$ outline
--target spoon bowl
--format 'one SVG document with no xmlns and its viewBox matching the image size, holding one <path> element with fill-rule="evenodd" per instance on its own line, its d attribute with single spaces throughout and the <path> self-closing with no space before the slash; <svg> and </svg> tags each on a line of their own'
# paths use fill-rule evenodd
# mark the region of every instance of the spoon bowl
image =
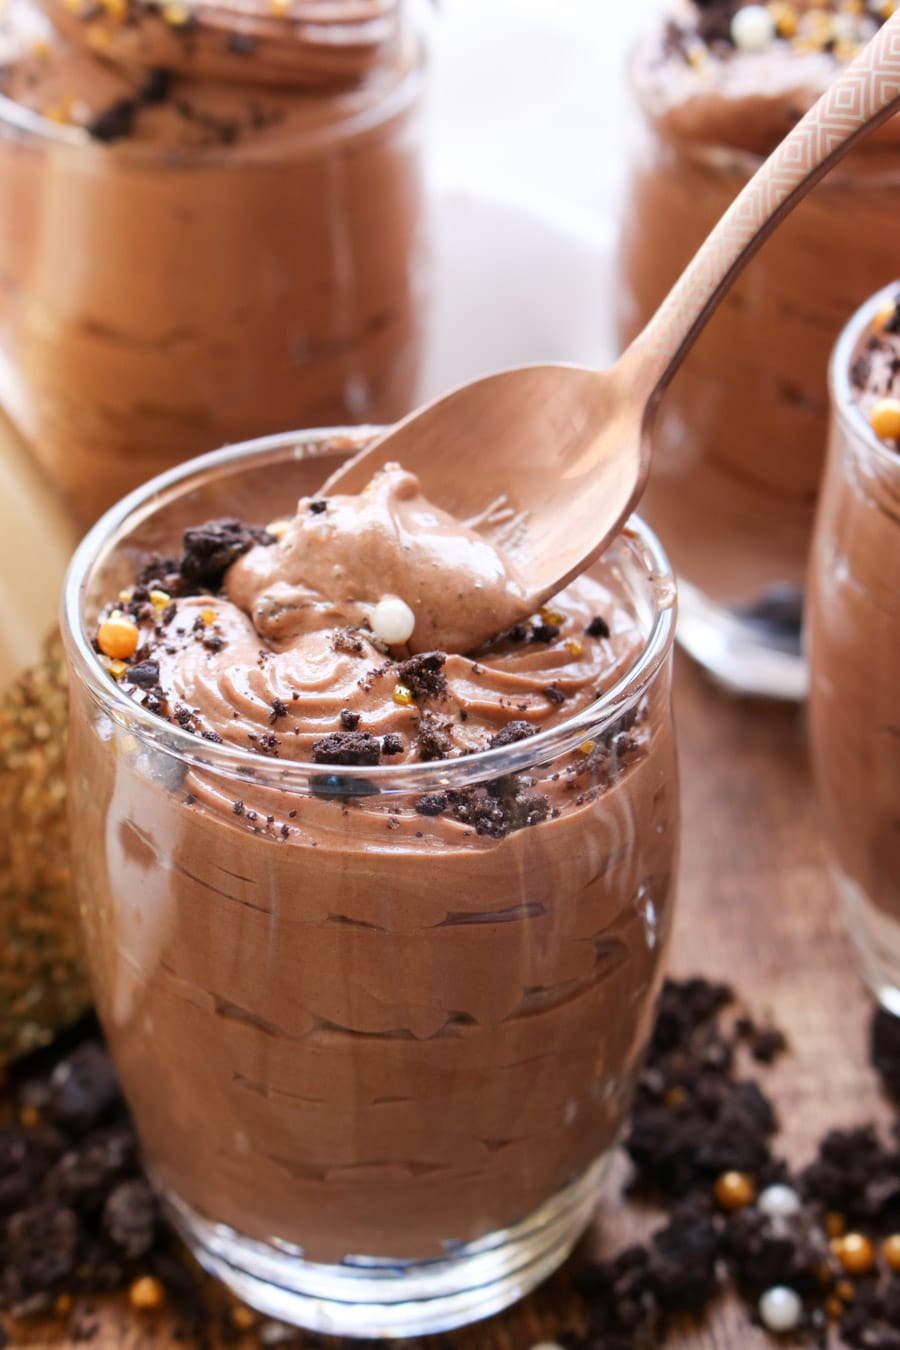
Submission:
<svg viewBox="0 0 900 1350">
<path fill-rule="evenodd" d="M 508 557 L 529 587 L 523 618 L 592 562 L 608 544 L 637 503 L 649 465 L 649 440 L 642 435 L 643 409 L 629 395 L 631 363 L 620 362 L 604 372 L 563 364 L 530 365 L 486 376 L 448 392 L 401 421 L 330 478 L 322 491 L 361 492 L 376 471 L 392 461 L 415 472 L 429 500 L 486 535 Z M 510 457 L 495 454 L 499 445 L 510 447 Z"/>
</svg>

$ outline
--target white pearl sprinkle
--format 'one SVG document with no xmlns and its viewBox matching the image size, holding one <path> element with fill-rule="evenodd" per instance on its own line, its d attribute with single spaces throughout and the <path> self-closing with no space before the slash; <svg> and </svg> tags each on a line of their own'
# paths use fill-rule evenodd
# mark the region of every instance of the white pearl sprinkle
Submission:
<svg viewBox="0 0 900 1350">
<path fill-rule="evenodd" d="M 799 1325 L 802 1315 L 802 1301 L 799 1296 L 793 1289 L 783 1286 L 776 1286 L 769 1289 L 761 1296 L 758 1306 L 759 1315 L 766 1328 L 773 1332 L 787 1332 L 793 1330 Z"/>
<path fill-rule="evenodd" d="M 371 619 L 372 630 L 376 638 L 390 646 L 406 644 L 415 629 L 415 616 L 413 610 L 398 596 L 389 595 L 380 600 L 374 609 Z"/>
<path fill-rule="evenodd" d="M 749 5 L 737 11 L 732 19 L 730 29 L 732 41 L 737 48 L 745 52 L 760 52 L 766 49 L 773 41 L 776 35 L 776 26 L 768 10 L 763 5 Z"/>
<path fill-rule="evenodd" d="M 768 1215 L 770 1219 L 790 1219 L 792 1214 L 800 1214 L 800 1197 L 791 1185 L 769 1185 L 761 1194 L 757 1202 L 757 1208 Z"/>
<path fill-rule="evenodd" d="M 797 1192 L 790 1186 L 783 1184 L 773 1184 L 762 1191 L 757 1200 L 757 1207 L 770 1218 L 788 1218 L 798 1213 L 801 1208 L 801 1199 Z"/>
</svg>

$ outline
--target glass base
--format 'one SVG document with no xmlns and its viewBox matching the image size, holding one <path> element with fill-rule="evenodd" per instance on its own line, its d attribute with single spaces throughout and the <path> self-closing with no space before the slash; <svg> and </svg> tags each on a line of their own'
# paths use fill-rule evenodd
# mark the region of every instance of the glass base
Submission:
<svg viewBox="0 0 900 1350">
<path fill-rule="evenodd" d="M 453 1250 L 442 1258 L 422 1262 L 354 1257 L 337 1266 L 304 1261 L 298 1248 L 247 1239 L 225 1225 L 209 1222 L 164 1187 L 158 1189 L 172 1219 L 200 1264 L 225 1284 L 241 1300 L 269 1318 L 330 1335 L 363 1337 L 400 1338 L 450 1330 L 499 1312 L 533 1289 L 563 1263 L 592 1218 L 608 1157 L 606 1153 L 578 1179 L 519 1225 Z"/>
<path fill-rule="evenodd" d="M 856 949 L 864 981 L 882 1006 L 893 1015 L 900 1017 L 900 921 L 891 918 L 872 904 L 857 883 L 850 879 L 838 866 L 832 866 L 832 877 L 840 898 L 847 931 Z"/>
<path fill-rule="evenodd" d="M 680 645 L 721 684 L 731 692 L 800 702 L 806 697 L 808 685 L 807 671 L 801 644 L 802 598 L 799 592 L 786 588 L 773 588 L 756 605 L 733 609 L 714 603 L 688 582 L 678 579 L 679 609 L 677 636 Z"/>
</svg>

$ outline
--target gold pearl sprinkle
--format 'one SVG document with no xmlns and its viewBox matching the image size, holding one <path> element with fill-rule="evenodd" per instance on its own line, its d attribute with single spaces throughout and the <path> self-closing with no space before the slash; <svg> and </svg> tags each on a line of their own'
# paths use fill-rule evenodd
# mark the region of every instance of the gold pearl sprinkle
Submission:
<svg viewBox="0 0 900 1350">
<path fill-rule="evenodd" d="M 543 624 L 559 626 L 564 622 L 564 616 L 550 607 L 544 605 L 539 612 Z"/>
<path fill-rule="evenodd" d="M 885 1261 L 891 1270 L 896 1272 L 900 1272 L 900 1233 L 895 1233 L 886 1238 L 882 1247 L 882 1253 Z"/>
<path fill-rule="evenodd" d="M 863 1234 L 854 1232 L 846 1235 L 833 1244 L 833 1250 L 847 1273 L 853 1276 L 858 1276 L 867 1273 L 875 1265 L 876 1255 L 872 1242 Z M 839 1284 L 837 1292 L 841 1292 Z"/>
<path fill-rule="evenodd" d="M 166 608 L 171 602 L 171 596 L 166 592 L 159 589 L 152 589 L 149 593 L 149 599 L 154 608 L 162 610 Z"/>
<path fill-rule="evenodd" d="M 734 1171 L 729 1171 L 720 1175 L 715 1184 L 714 1193 L 716 1201 L 722 1208 L 730 1211 L 740 1209 L 752 1204 L 755 1198 L 755 1186 L 751 1177 L 745 1173 Z"/>
<path fill-rule="evenodd" d="M 581 655 L 583 651 L 583 644 L 580 639 L 574 637 L 566 639 L 564 644 L 566 648 L 572 656 L 577 657 Z"/>
<path fill-rule="evenodd" d="M 596 742 L 593 740 L 586 740 L 578 746 L 578 753 L 586 757 L 590 756 L 596 748 Z"/>
<path fill-rule="evenodd" d="M 292 7 L 292 0 L 269 0 L 269 9 L 270 13 L 278 17 L 285 17 L 290 14 Z"/>
<path fill-rule="evenodd" d="M 401 706 L 410 706 L 414 701 L 412 693 L 407 686 L 398 683 L 394 688 L 392 696 L 394 702 Z"/>
<path fill-rule="evenodd" d="M 201 610 L 200 616 L 205 626 L 211 625 L 216 620 L 216 610 L 210 607 L 207 607 Z"/>
</svg>

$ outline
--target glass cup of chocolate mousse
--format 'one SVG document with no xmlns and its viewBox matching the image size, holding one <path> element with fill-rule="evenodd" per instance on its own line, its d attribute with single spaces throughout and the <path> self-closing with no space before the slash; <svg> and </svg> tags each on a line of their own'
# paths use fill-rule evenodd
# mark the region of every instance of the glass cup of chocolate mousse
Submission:
<svg viewBox="0 0 900 1350">
<path fill-rule="evenodd" d="M 723 302 L 665 396 L 657 422 L 651 478 L 642 509 L 665 543 L 679 579 L 679 640 L 698 661 L 734 690 L 780 697 L 803 698 L 808 683 L 800 639 L 804 579 L 828 430 L 827 360 L 847 315 L 897 270 L 896 221 L 900 206 L 900 120 L 894 119 L 851 153 L 776 232 Z M 632 58 L 631 80 L 642 117 L 620 234 L 618 324 L 623 343 L 642 328 L 702 241 L 759 165 L 890 12 L 891 5 L 792 0 L 761 6 L 729 0 L 707 5 L 675 0 Z"/>
<path fill-rule="evenodd" d="M 406 413 L 415 400 L 425 313 L 427 269 L 421 151 L 424 59 L 416 12 L 400 0 L 366 0 L 344 7 L 310 0 L 170 0 L 8 0 L 0 17 L 0 404 L 84 528 L 129 490 L 178 462 L 254 434 L 303 425 L 387 421 Z"/>
<path fill-rule="evenodd" d="M 635 518 L 600 562 L 528 621 L 512 624 L 475 653 L 453 650 L 454 623 L 478 604 L 501 616 L 512 574 L 496 548 L 423 500 L 414 477 L 391 465 L 359 497 L 321 496 L 324 479 L 372 430 L 284 435 L 227 448 L 169 472 L 110 510 L 80 545 L 66 581 L 63 628 L 72 682 L 70 785 L 76 873 L 98 1010 L 159 1192 L 199 1261 L 257 1309 L 291 1322 L 338 1334 L 405 1336 L 466 1324 L 514 1301 L 562 1262 L 589 1220 L 643 1060 L 671 926 L 680 809 L 670 707 L 675 585 L 655 536 Z"/>
<path fill-rule="evenodd" d="M 900 281 L 867 301 L 848 323 L 836 346 L 830 369 L 832 412 L 830 449 L 816 523 L 810 572 L 807 643 L 810 672 L 810 725 L 814 770 L 834 881 L 866 981 L 883 1005 L 900 1016 Z"/>
</svg>

